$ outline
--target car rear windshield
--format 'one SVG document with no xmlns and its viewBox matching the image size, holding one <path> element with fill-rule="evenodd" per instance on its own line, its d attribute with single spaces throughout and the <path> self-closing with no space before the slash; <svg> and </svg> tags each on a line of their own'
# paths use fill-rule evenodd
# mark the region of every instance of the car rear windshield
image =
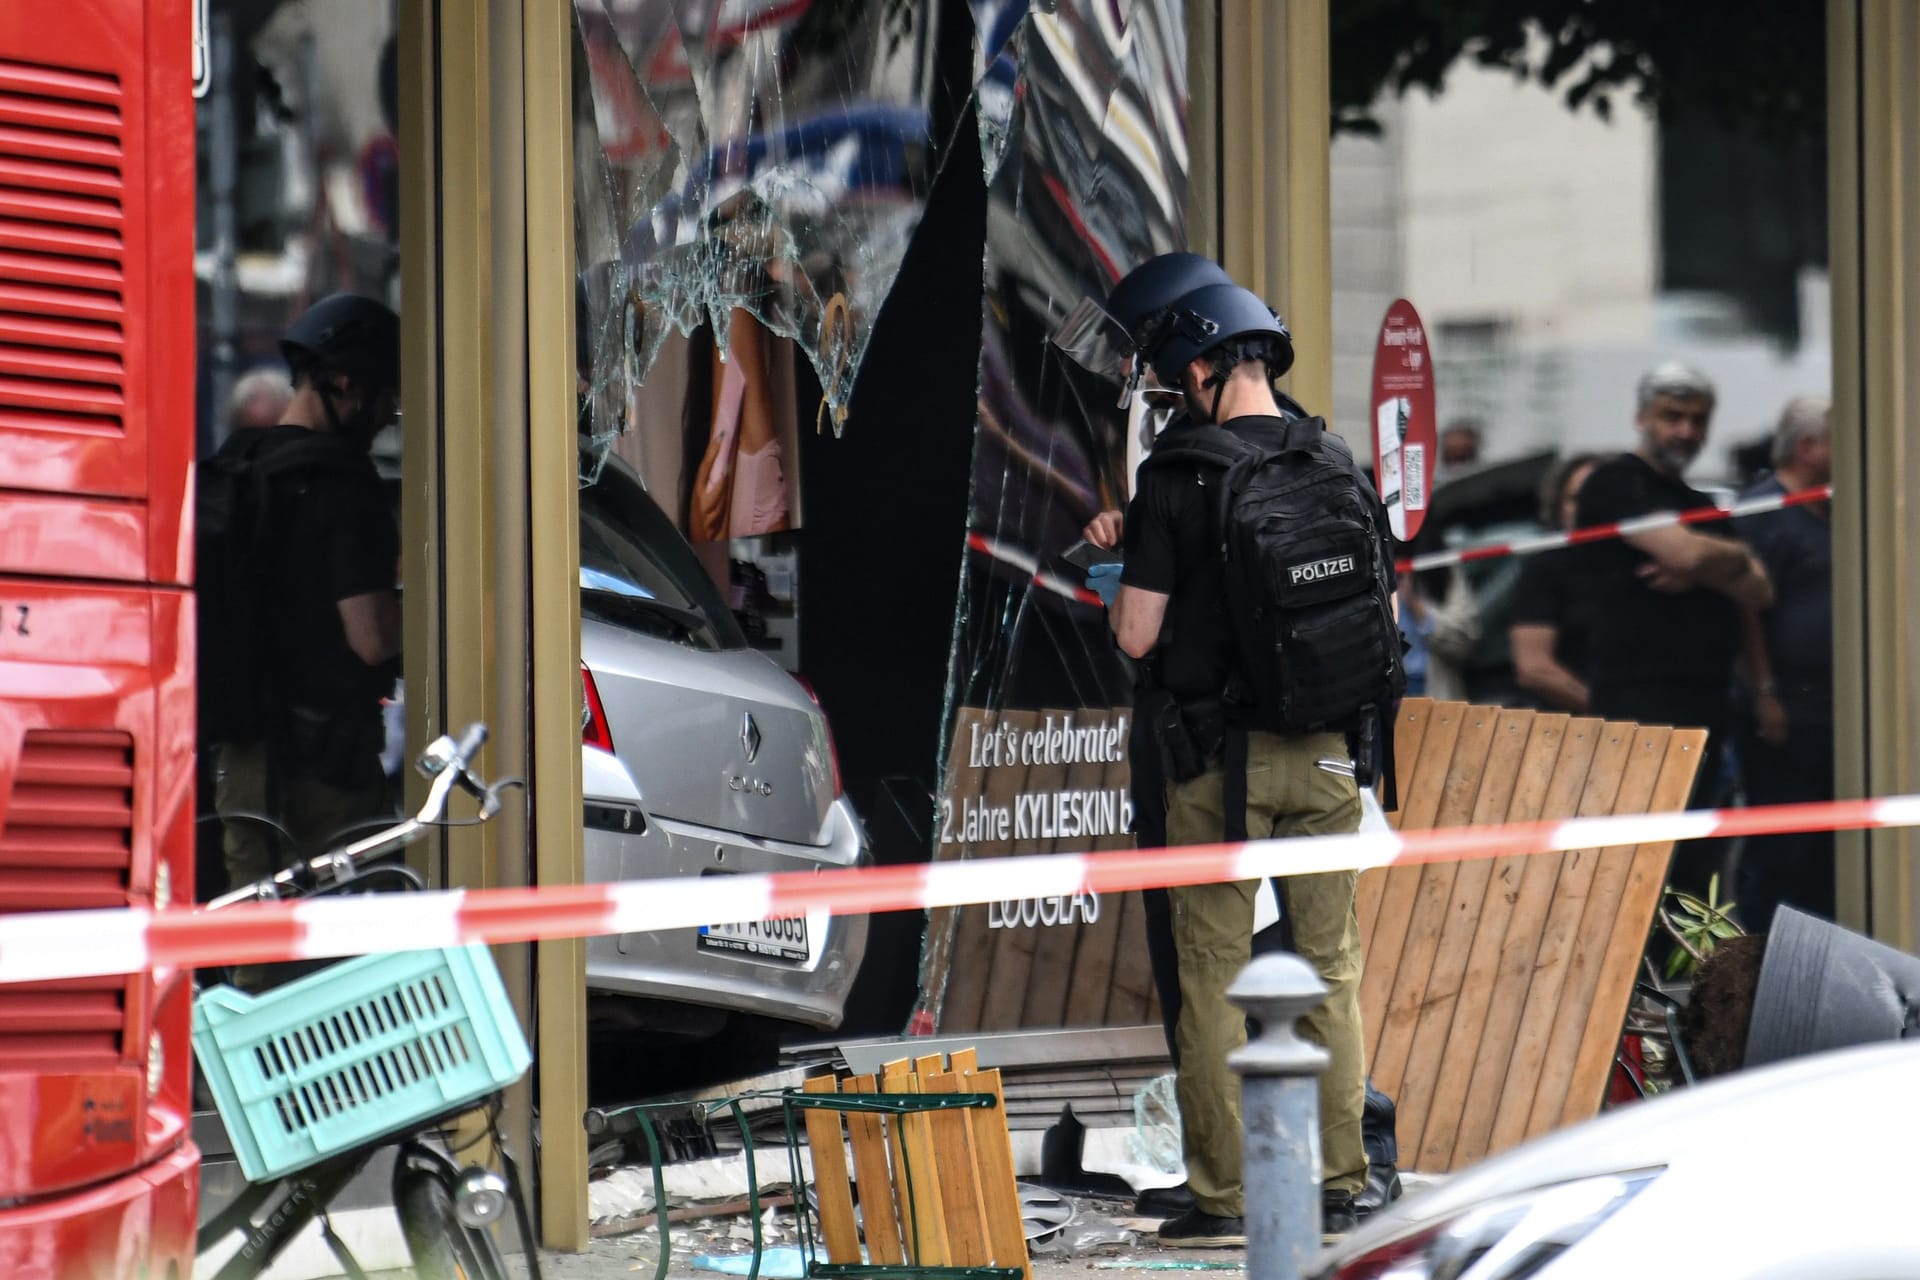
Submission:
<svg viewBox="0 0 1920 1280">
<path fill-rule="evenodd" d="M 618 467 L 608 466 L 595 483 L 580 492 L 581 612 L 612 624 L 652 634 L 704 650 L 743 649 L 749 644 L 735 617 L 687 543 L 638 482 Z"/>
</svg>

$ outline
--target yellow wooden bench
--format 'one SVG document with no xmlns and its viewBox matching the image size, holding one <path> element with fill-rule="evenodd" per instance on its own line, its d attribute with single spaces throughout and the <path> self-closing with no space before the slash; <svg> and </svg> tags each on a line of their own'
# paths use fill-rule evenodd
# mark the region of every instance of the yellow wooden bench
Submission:
<svg viewBox="0 0 1920 1280">
<path fill-rule="evenodd" d="M 1429 1173 L 1455 1169 L 1598 1111 L 1672 853 L 1670 843 L 1390 868 L 1360 877 L 1359 919 L 1366 950 L 1361 1000 L 1373 1083 L 1397 1101 L 1400 1166 Z M 1410 698 L 1401 707 L 1395 735 L 1401 809 L 1389 818 L 1402 830 L 1683 809 L 1693 788 L 1706 732 Z"/>
<path fill-rule="evenodd" d="M 803 1092 L 822 1101 L 834 1095 L 986 1094 L 997 1100 L 993 1108 L 890 1114 L 810 1108 L 805 1111 L 807 1138 L 812 1156 L 824 1261 L 844 1275 L 862 1275 L 866 1269 L 890 1268 L 900 1275 L 951 1268 L 998 1268 L 1032 1279 L 999 1070 L 979 1070 L 976 1051 L 966 1048 L 944 1060 L 937 1054 L 887 1063 L 879 1076 L 852 1076 L 843 1089 L 831 1074 L 806 1080 Z"/>
</svg>

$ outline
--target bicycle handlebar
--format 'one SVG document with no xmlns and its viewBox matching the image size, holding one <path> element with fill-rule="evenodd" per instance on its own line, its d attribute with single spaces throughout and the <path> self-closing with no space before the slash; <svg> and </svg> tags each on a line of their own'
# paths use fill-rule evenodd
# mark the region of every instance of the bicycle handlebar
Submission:
<svg viewBox="0 0 1920 1280">
<path fill-rule="evenodd" d="M 493 817 L 500 808 L 499 792 L 505 782 L 488 785 L 471 771 L 471 763 L 489 737 L 484 723 L 471 724 L 458 741 L 444 734 L 425 749 L 415 764 L 420 773 L 432 780 L 426 798 L 418 812 L 389 828 L 280 871 L 274 875 L 216 897 L 206 904 L 206 910 L 216 910 L 241 903 L 278 900 L 291 888 L 302 894 L 354 879 L 363 864 L 415 842 L 443 818 L 452 789 L 457 785 L 479 801 L 481 822 Z"/>
</svg>

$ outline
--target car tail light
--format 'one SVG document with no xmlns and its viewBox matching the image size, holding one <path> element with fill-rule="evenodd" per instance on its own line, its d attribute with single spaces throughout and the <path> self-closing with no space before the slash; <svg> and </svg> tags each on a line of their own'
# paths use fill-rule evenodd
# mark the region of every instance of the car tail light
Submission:
<svg viewBox="0 0 1920 1280">
<path fill-rule="evenodd" d="M 834 796 L 838 798 L 844 794 L 842 774 L 831 724 L 812 684 L 804 676 L 794 673 L 794 679 L 800 684 L 821 714 L 821 720 L 826 738 Z"/>
<path fill-rule="evenodd" d="M 582 717 L 583 743 L 611 753 L 615 751 L 609 727 L 595 682 L 590 670 L 583 663 L 581 668 L 583 696 Z"/>
</svg>

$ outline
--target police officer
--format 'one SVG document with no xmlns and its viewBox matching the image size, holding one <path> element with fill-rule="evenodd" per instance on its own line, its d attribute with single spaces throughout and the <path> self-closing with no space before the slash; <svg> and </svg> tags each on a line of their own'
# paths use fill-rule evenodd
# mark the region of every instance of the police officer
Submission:
<svg viewBox="0 0 1920 1280">
<path fill-rule="evenodd" d="M 1226 987 L 1251 956 L 1254 882 L 1171 890 L 1172 923 L 1182 1004 L 1178 1020 L 1179 1092 L 1193 1209 L 1163 1224 L 1159 1238 L 1170 1246 L 1221 1247 L 1245 1242 L 1238 1089 L 1225 1058 L 1245 1037 L 1244 1019 L 1225 999 Z M 1108 592 L 1111 623 L 1124 652 L 1157 664 L 1157 684 L 1184 708 L 1216 697 L 1232 673 L 1232 640 L 1218 624 L 1218 600 L 1225 587 L 1207 497 L 1218 476 L 1179 462 L 1144 470 L 1123 526 L 1126 561 L 1117 592 Z M 1332 1056 L 1321 1090 L 1324 1207 L 1330 1231 L 1351 1228 L 1354 1198 L 1366 1185 L 1368 1163 L 1361 1136 L 1366 1073 L 1357 999 L 1361 960 L 1352 872 L 1287 879 L 1280 888 L 1296 946 L 1330 987 L 1329 999 L 1304 1027 Z M 1278 445 L 1298 412 L 1277 402 L 1271 383 L 1292 361 L 1291 337 L 1259 298 L 1236 286 L 1214 284 L 1180 297 L 1144 349 L 1162 386 L 1180 388 L 1193 421 L 1221 424 L 1252 443 Z M 1360 824 L 1360 795 L 1342 733 L 1279 734 L 1247 732 L 1247 821 L 1253 836 L 1350 833 Z M 1214 750 L 1198 775 L 1167 787 L 1166 838 L 1183 845 L 1227 838 L 1223 758 Z"/>
<path fill-rule="evenodd" d="M 1114 286 L 1105 301 L 1105 311 L 1132 335 L 1181 296 L 1206 285 L 1232 283 L 1223 269 L 1213 260 L 1194 253 L 1178 252 L 1159 255 L 1131 271 Z M 1164 780 L 1151 727 L 1166 697 L 1155 681 L 1152 661 L 1138 663 L 1128 753 L 1136 848 L 1157 848 L 1166 846 Z M 1143 891 L 1147 945 L 1170 1054 L 1179 1062 L 1175 1032 L 1180 1002 L 1167 890 L 1155 889 Z M 1097 514 L 1082 533 L 1086 541 L 1109 550 L 1120 545 L 1124 530 L 1123 513 L 1112 509 Z M 1090 584 L 1108 598 L 1118 588 L 1118 565 L 1091 575 Z M 1191 1206 L 1181 1196 L 1166 1205 L 1177 1212 Z M 1176 414 L 1165 430 L 1178 430 L 1186 418 Z M 1142 1212 L 1152 1211 L 1151 1193 L 1142 1197 Z"/>
<path fill-rule="evenodd" d="M 217 550 L 201 542 L 201 557 L 246 555 L 251 563 L 228 576 L 258 587 L 224 592 L 217 617 L 202 624 L 229 632 L 212 640 L 213 651 L 248 652 L 247 675 L 202 666 L 203 705 L 212 707 L 216 808 L 226 817 L 223 846 L 230 887 L 267 876 L 295 858 L 319 853 L 344 829 L 391 812 L 381 757 L 385 737 L 381 701 L 396 675 L 401 642 L 397 579 L 400 540 L 389 501 L 368 454 L 375 436 L 395 416 L 399 379 L 399 334 L 396 314 L 374 299 L 340 293 L 317 302 L 286 331 L 280 345 L 291 372 L 294 394 L 276 425 L 231 435 L 202 471 L 236 478 L 233 501 L 248 504 L 247 527 L 261 534 Z M 260 978 L 256 970 L 235 975 L 243 986 Z M 279 825 L 290 843 L 267 823 L 240 815 L 260 815 Z M 256 710 L 249 715 L 221 714 L 221 707 Z"/>
</svg>

